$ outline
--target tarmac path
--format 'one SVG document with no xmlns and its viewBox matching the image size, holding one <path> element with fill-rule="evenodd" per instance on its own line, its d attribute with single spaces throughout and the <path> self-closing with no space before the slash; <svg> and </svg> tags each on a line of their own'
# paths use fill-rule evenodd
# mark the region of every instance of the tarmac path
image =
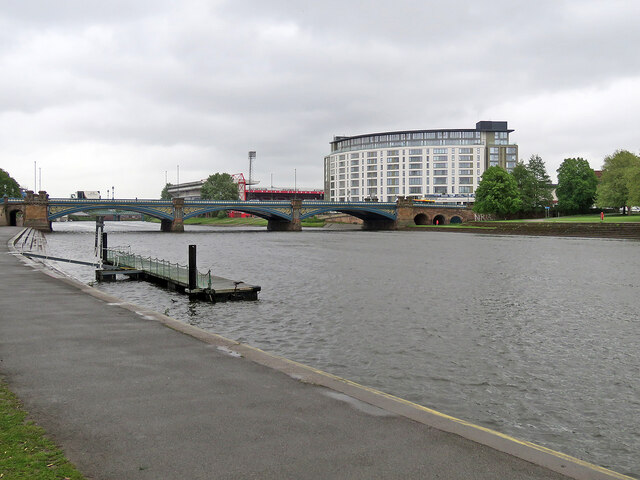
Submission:
<svg viewBox="0 0 640 480">
<path fill-rule="evenodd" d="M 8 251 L 7 242 L 21 229 L 0 227 L 0 374 L 21 399 L 30 415 L 63 449 L 70 460 L 90 479 L 395 479 L 566 479 L 549 468 L 580 478 L 629 478 L 544 449 L 517 441 L 378 392 L 191 327 L 164 316 L 121 301 L 68 279 L 58 278 L 38 265 Z M 535 465 L 513 455 L 550 467 Z"/>
</svg>

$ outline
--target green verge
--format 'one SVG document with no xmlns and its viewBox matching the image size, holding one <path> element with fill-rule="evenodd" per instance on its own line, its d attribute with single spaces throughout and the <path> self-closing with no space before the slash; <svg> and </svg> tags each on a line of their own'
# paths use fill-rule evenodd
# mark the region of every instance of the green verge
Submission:
<svg viewBox="0 0 640 480">
<path fill-rule="evenodd" d="M 591 215 L 580 215 L 561 217 L 557 217 L 546 219 L 546 221 L 553 222 L 566 222 L 593 223 L 601 223 L 602 221 L 599 214 L 595 214 Z M 603 223 L 635 223 L 640 222 L 640 215 L 605 214 Z"/>
<path fill-rule="evenodd" d="M 585 215 L 577 215 L 546 218 L 541 223 L 549 222 L 554 223 L 636 223 L 640 222 L 640 215 L 638 214 L 627 215 L 615 214 L 605 214 L 604 221 L 602 221 L 599 214 L 589 214 Z M 515 220 L 500 220 L 488 221 L 485 223 L 534 223 L 530 220 L 522 219 L 517 219 Z"/>
<path fill-rule="evenodd" d="M 7 387 L 6 383 L 0 380 L 0 476 L 1 480 L 16 479 L 45 480 L 84 480 L 84 478 L 66 458 L 63 453 L 52 441 L 45 437 L 45 433 L 43 429 L 32 422 L 26 420 L 27 413 L 22 409 L 19 400 Z"/>
</svg>

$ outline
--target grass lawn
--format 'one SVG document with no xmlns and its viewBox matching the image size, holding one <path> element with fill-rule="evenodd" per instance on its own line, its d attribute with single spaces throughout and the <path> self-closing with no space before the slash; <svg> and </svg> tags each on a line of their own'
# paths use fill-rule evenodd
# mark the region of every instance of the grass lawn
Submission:
<svg viewBox="0 0 640 480">
<path fill-rule="evenodd" d="M 26 420 L 26 412 L 22 410 L 20 403 L 14 394 L 9 390 L 4 382 L 0 381 L 0 476 L 1 480 L 10 479 L 48 480 L 83 480 L 84 478 L 64 456 L 63 452 L 50 440 L 44 436 L 44 430 L 30 421 Z"/>
<path fill-rule="evenodd" d="M 600 223 L 601 219 L 600 214 L 591 214 L 587 215 L 581 215 L 557 217 L 547 219 L 544 221 L 555 222 L 565 222 Z M 605 214 L 604 223 L 627 223 L 640 222 L 640 214 L 627 215 L 615 214 Z"/>
<path fill-rule="evenodd" d="M 579 215 L 555 217 L 533 220 L 524 219 L 506 220 L 492 220 L 486 221 L 487 224 L 494 223 L 529 223 L 542 222 L 565 223 L 601 223 L 601 219 L 600 214 L 588 214 L 584 215 Z M 635 223 L 640 222 L 640 214 L 627 215 L 615 214 L 605 214 L 604 223 Z"/>
</svg>

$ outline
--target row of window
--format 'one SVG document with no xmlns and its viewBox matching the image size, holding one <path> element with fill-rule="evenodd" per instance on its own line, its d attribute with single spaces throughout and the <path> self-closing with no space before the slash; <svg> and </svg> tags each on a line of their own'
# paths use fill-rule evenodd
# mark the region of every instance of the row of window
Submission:
<svg viewBox="0 0 640 480">
<path fill-rule="evenodd" d="M 436 169 L 433 170 L 432 175 L 435 176 L 448 176 L 451 171 L 451 175 L 455 175 L 456 171 L 455 169 L 449 170 L 446 166 L 442 166 L 442 164 L 438 170 L 438 165 L 436 165 Z M 474 175 L 472 165 L 468 165 L 470 167 L 458 169 L 458 175 Z M 385 172 L 381 170 L 380 172 L 376 171 L 366 171 L 366 177 L 371 178 L 383 177 Z M 424 171 L 420 169 L 407 170 L 407 174 L 409 177 L 422 176 Z M 389 177 L 401 177 L 399 169 L 388 169 L 386 176 Z M 345 179 L 349 177 L 355 178 L 360 177 L 359 172 L 352 172 L 352 176 L 345 173 L 339 173 L 338 179 Z M 508 168 L 512 168 L 516 165 L 508 162 L 507 163 Z M 476 175 L 480 176 L 480 170 L 479 167 L 476 171 Z M 426 172 L 429 176 L 428 164 Z M 335 179 L 335 175 L 331 175 L 331 179 Z M 498 165 L 497 161 L 494 165 Z M 364 171 L 362 175 L 364 178 Z"/>
<path fill-rule="evenodd" d="M 418 163 L 402 164 L 402 171 L 406 168 L 412 169 L 429 168 L 430 162 L 423 163 Z M 384 171 L 384 164 L 379 165 L 375 164 L 373 165 L 367 165 L 366 169 L 363 168 L 362 171 L 375 171 L 379 170 Z M 357 172 L 361 170 L 359 166 L 352 166 L 347 169 L 347 167 L 342 166 L 337 169 L 341 174 L 346 171 Z M 461 161 L 456 164 L 461 168 L 473 168 L 473 161 Z M 433 163 L 434 168 L 449 168 L 449 162 L 443 161 Z M 386 170 L 400 170 L 400 164 L 393 162 L 386 165 Z M 490 160 L 497 160 L 500 158 L 497 156 L 490 156 Z M 450 167 L 455 169 L 455 162 L 451 162 Z M 509 158 L 508 156 L 507 161 L 511 161 L 515 162 L 515 158 Z M 476 162 L 477 168 L 480 166 L 480 161 Z M 331 171 L 335 173 L 336 169 L 332 167 Z"/>
<path fill-rule="evenodd" d="M 394 169 L 399 168 L 399 157 L 388 157 L 386 163 L 388 164 L 387 169 Z M 409 157 L 410 164 L 409 168 L 416 168 L 415 165 L 423 165 L 422 157 Z M 458 157 L 458 163 L 461 165 L 473 162 L 473 155 L 465 156 L 467 155 Z M 432 157 L 433 161 L 445 164 L 449 161 L 447 156 L 436 156 L 438 155 Z M 367 170 L 375 170 L 378 164 L 376 161 L 367 161 Z M 360 165 L 357 160 L 351 161 L 351 171 L 356 171 L 359 169 Z M 516 161 L 516 155 L 507 155 L 507 160 L 512 161 Z M 346 162 L 341 162 L 337 165 L 342 171 L 346 165 Z M 496 154 L 490 154 L 490 159 L 496 160 L 500 157 Z M 423 161 L 428 163 L 431 159 L 427 157 Z M 453 157 L 451 160 L 452 165 L 456 162 Z M 331 170 L 335 170 L 335 166 L 333 166 Z M 479 156 L 477 160 L 479 164 Z M 380 163 L 381 167 L 384 163 Z"/>
<path fill-rule="evenodd" d="M 406 162 L 399 162 L 397 158 L 393 157 L 391 157 L 384 163 L 368 162 L 366 170 L 368 171 L 377 170 L 379 164 L 380 170 L 384 170 L 384 165 L 386 162 L 388 170 L 399 169 L 402 163 L 402 169 L 407 167 Z M 415 158 L 411 157 L 412 162 L 408 166 L 408 168 L 421 168 L 425 165 L 428 167 L 430 159 L 427 157 L 424 162 L 418 161 Z M 448 165 L 449 161 L 445 158 L 436 156 L 433 157 L 434 165 Z M 463 159 L 461 157 L 456 163 L 464 168 L 464 166 L 473 164 L 473 158 L 467 158 Z M 335 173 L 336 169 L 343 173 L 347 167 L 344 162 L 340 162 L 339 167 L 331 166 L 330 170 Z M 360 164 L 355 164 L 349 167 L 351 172 L 360 171 Z M 498 160 L 499 155 L 490 155 L 490 160 Z M 516 161 L 515 156 L 507 156 L 507 161 Z M 455 167 L 456 162 L 454 158 L 451 161 L 451 167 Z M 477 161 L 478 165 L 480 162 L 479 157 Z"/>
<path fill-rule="evenodd" d="M 343 188 L 349 185 L 352 187 L 357 187 L 361 185 L 374 186 L 378 186 L 378 179 L 367 179 L 365 183 L 364 178 L 361 183 L 359 179 L 354 179 L 349 182 L 342 180 L 338 182 L 338 187 Z M 408 179 L 408 185 L 416 185 L 430 184 L 428 177 L 425 182 L 421 177 L 413 177 Z M 474 177 L 458 177 L 458 184 L 463 185 L 473 185 L 474 181 Z M 447 177 L 434 177 L 433 182 L 434 185 L 448 185 L 449 183 Z M 386 178 L 386 185 L 400 185 L 400 178 L 396 177 Z M 330 182 L 330 188 L 335 188 L 335 182 Z M 451 179 L 451 183 L 455 185 L 455 177 Z M 380 185 L 384 185 L 384 180 L 380 178 Z M 403 179 L 402 185 L 406 184 Z"/>
<path fill-rule="evenodd" d="M 450 148 L 432 148 L 433 154 L 449 154 L 447 153 L 455 154 L 457 149 L 452 147 Z M 424 149 L 409 149 L 408 155 L 416 155 L 420 156 L 424 154 L 428 155 L 430 152 L 430 148 Z M 406 154 L 406 150 L 399 151 L 401 150 L 387 150 L 386 153 L 387 156 L 397 156 Z M 350 159 L 365 158 L 365 152 L 360 153 L 356 152 L 348 155 Z M 458 148 L 458 154 L 473 154 L 473 148 Z M 378 151 L 366 151 L 366 157 L 369 158 L 378 157 Z M 345 153 L 337 156 L 339 160 L 346 160 L 347 156 Z M 515 148 L 512 147 L 513 152 L 509 152 L 510 149 L 508 147 L 508 153 L 515 153 Z M 381 156 L 384 156 L 385 152 L 380 152 Z M 477 148 L 477 153 L 479 153 L 481 149 Z"/>
<path fill-rule="evenodd" d="M 387 195 L 399 195 L 401 192 L 401 188 L 397 186 L 390 186 L 385 189 L 381 186 L 379 190 L 377 187 L 369 188 L 361 188 L 342 189 L 337 192 L 339 196 L 338 201 L 346 201 L 346 193 L 353 198 L 357 198 L 361 196 L 365 196 L 365 190 L 368 197 L 376 197 L 386 192 Z M 430 187 L 414 187 L 416 186 L 403 189 L 403 194 L 430 194 Z M 444 186 L 433 186 L 433 194 L 455 194 L 457 188 Z M 458 186 L 457 193 L 462 194 L 471 194 L 474 192 L 473 187 L 469 186 Z M 336 192 L 331 190 L 331 198 L 336 198 Z M 386 201 L 394 201 L 395 198 L 388 197 Z"/>
</svg>

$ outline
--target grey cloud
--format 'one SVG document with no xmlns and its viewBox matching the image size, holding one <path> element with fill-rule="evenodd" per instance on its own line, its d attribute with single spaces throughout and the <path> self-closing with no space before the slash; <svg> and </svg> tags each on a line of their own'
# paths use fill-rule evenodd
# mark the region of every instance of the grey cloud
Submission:
<svg viewBox="0 0 640 480">
<path fill-rule="evenodd" d="M 322 185 L 322 159 L 333 134 L 352 134 L 399 129 L 473 127 L 476 121 L 486 118 L 509 120 L 526 158 L 529 151 L 544 154 L 545 145 L 535 132 L 553 113 L 552 99 L 569 98 L 586 89 L 598 95 L 640 74 L 640 58 L 633 52 L 640 39 L 636 26 L 640 5 L 631 2 L 551 1 L 526 2 L 501 0 L 487 4 L 458 0 L 450 2 L 344 2 L 242 1 L 124 2 L 7 2 L 0 0 L 0 109 L 0 135 L 12 151 L 28 151 L 27 138 L 43 152 L 87 144 L 105 145 L 128 156 L 132 149 L 166 152 L 158 162 L 175 163 L 177 152 L 183 156 L 185 178 L 216 168 L 238 169 L 249 149 L 259 149 L 259 173 L 300 168 L 299 182 L 318 186 Z M 553 152 L 570 151 L 581 135 L 554 140 Z M 603 139 L 613 113 L 605 111 L 596 125 Z M 621 142 L 632 137 L 633 118 L 628 128 L 619 128 L 614 138 Z M 566 125 L 582 120 L 567 114 Z M 202 163 L 209 154 L 216 162 Z M 527 113 L 517 106 L 527 104 Z"/>
</svg>

